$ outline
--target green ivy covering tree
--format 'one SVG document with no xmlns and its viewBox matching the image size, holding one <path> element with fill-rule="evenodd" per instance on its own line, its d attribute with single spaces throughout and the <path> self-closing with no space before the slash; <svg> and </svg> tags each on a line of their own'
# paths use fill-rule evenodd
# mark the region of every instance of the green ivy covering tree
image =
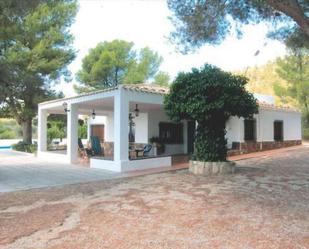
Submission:
<svg viewBox="0 0 309 249">
<path fill-rule="evenodd" d="M 242 76 L 233 75 L 207 63 L 203 68 L 199 69 L 194 68 L 191 72 L 185 73 L 179 73 L 170 88 L 170 92 L 165 98 L 164 102 L 167 115 L 173 120 L 177 122 L 184 120 L 192 120 L 197 121 L 197 125 L 194 154 L 196 160 L 213 162 L 226 160 L 227 152 L 225 133 L 226 135 L 225 125 L 230 116 L 235 116 L 247 118 L 258 112 L 258 105 L 254 96 L 245 89 L 248 79 Z"/>
</svg>

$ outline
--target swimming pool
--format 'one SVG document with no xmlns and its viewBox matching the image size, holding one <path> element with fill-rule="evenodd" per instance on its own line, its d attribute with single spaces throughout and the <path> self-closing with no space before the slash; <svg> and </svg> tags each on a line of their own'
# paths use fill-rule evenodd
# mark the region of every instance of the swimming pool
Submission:
<svg viewBox="0 0 309 249">
<path fill-rule="evenodd" d="M 0 146 L 0 150 L 3 149 L 11 149 L 13 147 L 9 146 Z"/>
</svg>

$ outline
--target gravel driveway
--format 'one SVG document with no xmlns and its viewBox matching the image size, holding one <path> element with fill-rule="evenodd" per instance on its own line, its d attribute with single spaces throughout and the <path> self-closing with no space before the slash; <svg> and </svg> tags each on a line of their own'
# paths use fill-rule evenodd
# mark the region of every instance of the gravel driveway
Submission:
<svg viewBox="0 0 309 249">
<path fill-rule="evenodd" d="M 309 148 L 299 147 L 296 149 L 257 158 L 239 161 L 236 174 L 228 176 L 206 177 L 190 175 L 187 170 L 149 175 L 125 179 L 87 183 L 57 187 L 0 194 L 0 249 L 29 248 L 64 249 L 135 248 L 175 248 L 179 249 L 224 248 L 228 249 L 251 248 L 265 249 L 274 248 L 297 248 L 302 249 L 309 248 Z"/>
</svg>

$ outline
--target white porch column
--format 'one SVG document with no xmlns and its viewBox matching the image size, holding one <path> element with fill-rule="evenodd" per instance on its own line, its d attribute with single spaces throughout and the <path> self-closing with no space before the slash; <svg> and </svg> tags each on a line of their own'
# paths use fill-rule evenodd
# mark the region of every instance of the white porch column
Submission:
<svg viewBox="0 0 309 249">
<path fill-rule="evenodd" d="M 46 151 L 47 149 L 47 110 L 39 108 L 38 113 L 38 153 L 41 152 Z"/>
<path fill-rule="evenodd" d="M 70 164 L 76 162 L 77 158 L 78 148 L 78 107 L 77 105 L 69 104 L 68 107 L 69 112 L 67 112 L 67 156 Z"/>
<path fill-rule="evenodd" d="M 90 117 L 87 121 L 87 140 L 90 141 L 91 131 L 91 122 Z"/>
<path fill-rule="evenodd" d="M 128 161 L 129 151 L 128 130 L 129 118 L 128 120 L 129 110 L 129 102 L 127 94 L 125 90 L 121 88 L 119 88 L 114 97 L 114 160 L 121 168 L 121 163 L 124 161 Z"/>
</svg>

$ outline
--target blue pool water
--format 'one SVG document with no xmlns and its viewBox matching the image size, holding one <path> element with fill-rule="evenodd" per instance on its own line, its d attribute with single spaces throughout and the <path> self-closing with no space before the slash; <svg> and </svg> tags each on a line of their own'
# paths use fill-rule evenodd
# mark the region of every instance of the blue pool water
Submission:
<svg viewBox="0 0 309 249">
<path fill-rule="evenodd" d="M 9 146 L 0 146 L 0 150 L 3 149 L 11 149 L 13 147 Z"/>
</svg>

